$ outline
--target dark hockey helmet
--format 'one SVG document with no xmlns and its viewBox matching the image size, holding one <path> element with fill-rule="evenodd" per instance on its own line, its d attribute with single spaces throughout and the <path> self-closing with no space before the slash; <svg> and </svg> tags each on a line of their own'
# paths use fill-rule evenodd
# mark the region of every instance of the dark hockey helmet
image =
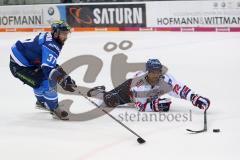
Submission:
<svg viewBox="0 0 240 160">
<path fill-rule="evenodd" d="M 62 20 L 58 20 L 60 21 L 54 21 L 51 25 L 51 33 L 54 34 L 55 32 L 64 31 L 69 31 L 70 32 L 71 31 L 71 27 L 64 21 Z"/>
<path fill-rule="evenodd" d="M 162 65 L 158 59 L 149 59 L 146 64 L 146 71 L 158 70 L 162 70 L 163 65 Z"/>
</svg>

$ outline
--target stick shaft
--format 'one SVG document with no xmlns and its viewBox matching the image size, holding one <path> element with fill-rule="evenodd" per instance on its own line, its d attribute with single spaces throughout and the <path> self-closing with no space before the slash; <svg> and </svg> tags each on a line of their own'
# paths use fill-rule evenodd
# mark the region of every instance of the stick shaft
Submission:
<svg viewBox="0 0 240 160">
<path fill-rule="evenodd" d="M 121 125 L 136 136 L 140 138 L 143 138 L 135 132 L 120 121 L 117 119 L 112 115 L 105 110 L 99 107 L 100 106 L 86 96 L 80 92 L 78 93 L 82 96 L 97 107 L 99 109 L 105 113 Z"/>
</svg>

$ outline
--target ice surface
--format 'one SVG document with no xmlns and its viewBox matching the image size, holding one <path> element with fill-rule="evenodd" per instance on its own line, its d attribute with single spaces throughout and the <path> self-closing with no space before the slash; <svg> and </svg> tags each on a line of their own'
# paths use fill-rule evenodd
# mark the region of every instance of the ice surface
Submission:
<svg viewBox="0 0 240 160">
<path fill-rule="evenodd" d="M 150 159 L 175 160 L 177 159 L 188 160 L 192 159 L 199 160 L 214 158 L 219 160 L 228 159 L 239 159 L 240 127 L 240 115 L 239 87 L 240 77 L 239 73 L 240 67 L 240 33 L 200 33 L 146 32 L 84 32 L 80 33 L 73 33 L 65 46 L 59 59 L 60 64 L 76 56 L 83 55 L 93 55 L 99 58 L 105 63 L 95 82 L 87 83 L 82 80 L 87 66 L 85 66 L 73 71 L 71 75 L 79 85 L 89 87 L 97 85 L 105 85 L 109 91 L 113 86 L 110 74 L 112 56 L 122 53 L 128 56 L 127 63 L 143 62 L 152 57 L 158 58 L 169 68 L 169 72 L 179 80 L 187 84 L 198 93 L 210 98 L 211 102 L 211 107 L 208 112 L 208 132 L 195 135 L 188 134 L 185 129 L 189 128 L 198 130 L 203 128 L 203 112 L 191 106 L 191 103 L 174 98 L 170 114 L 181 113 L 188 113 L 192 108 L 192 121 L 182 122 L 176 122 L 160 121 L 156 122 L 136 121 L 122 121 L 127 125 L 142 136 L 147 142 L 141 146 L 136 142 L 137 138 L 106 115 L 89 121 L 67 122 L 53 120 L 47 112 L 39 111 L 34 108 L 35 98 L 31 88 L 25 86 L 11 75 L 8 67 L 10 50 L 11 45 L 17 40 L 32 37 L 37 33 L 0 33 L 0 70 L 1 76 L 0 87 L 1 91 L 0 132 L 0 160 L 14 160 L 18 159 L 29 160 L 51 160 L 55 159 L 62 160 L 110 160 L 135 159 L 139 160 Z M 75 113 L 87 112 L 95 107 L 82 97 L 59 94 L 59 100 L 70 99 L 74 101 L 71 111 Z M 103 46 L 110 41 L 118 44 L 125 39 L 133 42 L 133 46 L 127 50 L 117 49 L 111 52 L 104 51 Z M 120 119 L 119 115 L 127 113 L 138 114 L 134 108 L 117 108 L 110 113 Z M 213 133 L 212 128 L 221 128 L 221 133 Z"/>
</svg>

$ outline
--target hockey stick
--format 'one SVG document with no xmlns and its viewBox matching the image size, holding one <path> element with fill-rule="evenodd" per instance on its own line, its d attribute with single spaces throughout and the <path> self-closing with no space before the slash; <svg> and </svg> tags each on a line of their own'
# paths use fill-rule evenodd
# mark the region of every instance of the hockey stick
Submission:
<svg viewBox="0 0 240 160">
<path fill-rule="evenodd" d="M 138 137 L 137 142 L 140 144 L 147 142 L 139 135 L 124 124 L 120 121 L 117 119 L 112 115 L 102 108 L 97 104 L 85 95 L 83 94 L 79 91 L 79 94 L 82 96 L 94 105 L 99 109 L 105 113 L 121 125 L 136 136 Z"/>
<path fill-rule="evenodd" d="M 196 131 L 188 129 L 185 129 L 188 131 L 194 134 L 205 132 L 207 131 L 207 108 L 204 112 L 204 128 L 201 130 Z"/>
</svg>

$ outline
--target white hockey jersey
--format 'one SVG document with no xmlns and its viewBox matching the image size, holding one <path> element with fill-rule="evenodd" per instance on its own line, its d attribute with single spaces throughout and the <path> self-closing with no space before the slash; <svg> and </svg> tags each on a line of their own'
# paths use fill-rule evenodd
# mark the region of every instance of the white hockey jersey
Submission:
<svg viewBox="0 0 240 160">
<path fill-rule="evenodd" d="M 158 83 L 154 86 L 152 86 L 146 81 L 145 77 L 147 76 L 147 72 L 138 72 L 134 78 L 133 79 L 130 88 L 131 96 L 132 100 L 135 104 L 135 107 L 137 107 L 139 111 L 153 111 L 153 109 L 147 103 L 152 100 L 159 98 L 164 94 L 168 94 L 174 97 L 184 99 L 191 101 L 191 94 L 194 93 L 188 86 L 179 82 L 171 75 L 166 73 L 160 78 Z"/>
</svg>

